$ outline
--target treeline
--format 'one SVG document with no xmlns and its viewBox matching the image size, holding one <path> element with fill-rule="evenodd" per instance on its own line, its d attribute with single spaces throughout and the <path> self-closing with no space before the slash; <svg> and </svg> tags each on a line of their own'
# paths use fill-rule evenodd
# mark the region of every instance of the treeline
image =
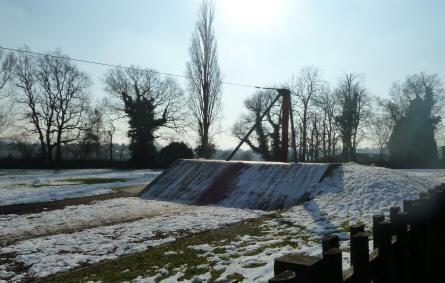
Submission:
<svg viewBox="0 0 445 283">
<path fill-rule="evenodd" d="M 169 76 L 162 76 L 155 70 L 137 68 L 110 68 L 103 75 L 107 97 L 98 102 L 91 101 L 91 77 L 82 71 L 59 49 L 40 56 L 30 53 L 27 47 L 21 48 L 22 52 L 0 53 L 0 138 L 12 140 L 24 159 L 37 160 L 43 164 L 60 164 L 64 160 L 97 160 L 122 161 L 124 153 L 116 148 L 116 133 L 121 119 L 128 124 L 128 167 L 157 167 L 176 157 L 223 158 L 229 154 L 218 154 L 214 137 L 222 130 L 217 127 L 221 116 L 222 77 L 218 62 L 216 38 L 213 30 L 214 10 L 213 3 L 203 0 L 199 11 L 189 50 L 190 58 L 186 65 L 186 89 Z M 373 97 L 358 74 L 347 73 L 334 85 L 323 79 L 321 70 L 312 66 L 303 68 L 288 81 L 279 83 L 277 87 L 290 89 L 296 129 L 299 160 L 309 162 L 358 162 L 357 150 L 360 144 L 379 147 L 378 164 L 396 167 L 436 167 L 440 165 L 435 137 L 440 127 L 443 93 L 442 83 L 436 74 L 421 73 L 409 76 L 403 81 L 394 83 L 387 99 Z M 258 125 L 246 143 L 255 155 L 242 153 L 245 158 L 255 159 L 257 154 L 264 160 L 279 161 L 281 150 L 281 103 L 277 103 Z M 232 134 L 240 140 L 277 95 L 275 90 L 260 90 L 245 100 L 245 112 L 232 127 Z M 160 150 L 155 147 L 155 142 L 167 137 L 174 142 Z M 192 148 L 181 142 L 184 135 L 197 141 Z M 37 149 L 29 150 L 31 144 L 37 144 Z"/>
<path fill-rule="evenodd" d="M 176 80 L 150 69 L 142 69 L 134 66 L 130 68 L 111 68 L 104 75 L 105 89 L 108 94 L 107 98 L 93 106 L 91 99 L 90 90 L 92 83 L 90 76 L 81 70 L 62 51 L 57 50 L 38 56 L 25 47 L 16 53 L 0 54 L 0 89 L 1 93 L 0 126 L 0 138 L 5 136 L 16 141 L 17 145 L 22 147 L 35 142 L 40 145 L 36 158 L 45 163 L 59 163 L 70 156 L 74 159 L 85 160 L 88 155 L 95 154 L 99 160 L 105 156 L 111 161 L 115 160 L 114 143 L 117 127 L 116 120 L 123 119 L 128 123 L 127 136 L 129 140 L 130 166 L 137 167 L 151 167 L 163 163 L 162 151 L 157 151 L 154 141 L 167 136 L 176 141 L 169 146 L 185 145 L 181 142 L 181 135 L 187 133 L 197 140 L 192 156 L 210 158 L 216 153 L 213 127 L 220 117 L 221 107 L 221 83 L 216 46 L 216 39 L 213 34 L 213 21 L 214 9 L 211 2 L 203 1 L 198 16 L 190 47 L 190 60 L 186 65 L 188 82 L 187 87 L 187 95 Z M 102 153 L 103 144 L 108 146 L 108 151 Z M 183 157 L 180 153 L 176 147 L 176 157 Z M 187 157 L 191 149 L 187 147 Z M 70 143 L 78 145 L 69 147 Z"/>
<path fill-rule="evenodd" d="M 402 168 L 431 168 L 445 165 L 439 159 L 438 150 L 435 138 L 441 119 L 440 115 L 442 108 L 439 102 L 443 100 L 442 84 L 437 75 L 422 73 L 408 76 L 403 82 L 394 82 L 387 99 L 372 97 L 358 74 L 346 74 L 334 87 L 323 79 L 321 72 L 318 68 L 310 66 L 304 68 L 280 87 L 291 89 L 297 140 L 297 145 L 300 161 L 315 162 L 356 162 L 363 161 L 363 155 L 357 159 L 358 144 L 366 142 L 379 148 L 379 157 L 376 163 L 380 165 Z M 277 103 L 255 129 L 252 135 L 246 142 L 253 151 L 261 155 L 264 160 L 280 160 L 281 146 L 281 112 L 280 103 Z M 239 118 L 232 131 L 234 135 L 241 140 L 245 133 L 259 118 L 276 96 L 276 91 L 260 90 L 244 101 L 246 113 Z"/>
<path fill-rule="evenodd" d="M 189 108 L 185 104 L 187 100 L 182 89 L 175 80 L 162 78 L 151 70 L 131 70 L 111 69 L 105 74 L 106 90 L 110 95 L 93 106 L 89 92 L 91 81 L 88 75 L 80 70 L 58 50 L 45 56 L 38 57 L 24 53 L 16 55 L 11 53 L 1 57 L 1 87 L 5 89 L 0 111 L 0 133 L 13 138 L 15 146 L 25 160 L 35 159 L 52 164 L 61 163 L 62 159 L 79 161 L 92 160 L 127 161 L 134 167 L 148 167 L 165 166 L 164 159 L 154 145 L 160 129 L 169 129 L 181 134 L 191 129 Z M 360 142 L 367 141 L 379 148 L 380 156 L 377 164 L 401 168 L 427 168 L 440 166 L 435 136 L 440 120 L 440 102 L 444 93 L 438 75 L 421 73 L 409 76 L 402 82 L 394 82 L 387 99 L 372 97 L 357 74 L 347 74 L 333 87 L 322 78 L 321 72 L 318 68 L 310 66 L 304 68 L 281 86 L 291 89 L 299 160 L 310 162 L 358 162 L 357 149 Z M 280 160 L 281 146 L 281 103 L 277 103 L 255 129 L 253 134 L 246 142 L 252 151 L 265 160 Z M 239 118 L 232 130 L 233 135 L 241 139 L 277 95 L 273 90 L 258 91 L 245 100 L 246 113 Z M 215 155 L 216 146 L 209 142 L 205 151 L 199 143 L 194 151 L 183 143 L 183 148 L 176 147 L 177 157 L 224 157 Z M 129 125 L 128 135 L 130 142 L 128 149 L 116 148 L 114 137 L 117 129 L 116 120 L 122 117 L 126 117 Z"/>
</svg>

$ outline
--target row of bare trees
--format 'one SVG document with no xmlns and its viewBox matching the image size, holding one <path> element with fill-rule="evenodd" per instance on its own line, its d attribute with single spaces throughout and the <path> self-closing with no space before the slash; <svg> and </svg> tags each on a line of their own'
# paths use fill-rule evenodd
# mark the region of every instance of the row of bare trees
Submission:
<svg viewBox="0 0 445 283">
<path fill-rule="evenodd" d="M 322 77 L 319 69 L 312 66 L 303 68 L 286 83 L 281 86 L 291 90 L 294 113 L 294 119 L 297 135 L 297 147 L 300 161 L 357 161 L 358 144 L 366 142 L 366 146 L 378 148 L 380 158 L 378 162 L 398 167 L 415 166 L 433 167 L 438 165 L 438 153 L 435 138 L 438 134 L 443 106 L 439 104 L 445 93 L 440 80 L 436 74 L 421 73 L 408 76 L 404 82 L 395 82 L 390 90 L 389 98 L 372 97 L 365 87 L 360 75 L 349 73 L 344 75 L 333 89 Z M 280 160 L 281 144 L 281 115 L 280 102 L 278 102 L 258 125 L 246 142 L 251 150 L 259 154 L 266 160 Z M 256 92 L 244 102 L 246 111 L 234 125 L 232 131 L 234 136 L 241 140 L 250 127 L 260 118 L 277 93 L 269 90 Z M 387 152 L 389 157 L 384 158 Z"/>
<path fill-rule="evenodd" d="M 113 137 L 117 128 L 114 120 L 121 118 L 127 118 L 130 128 L 128 132 L 132 154 L 146 160 L 153 157 L 155 133 L 161 126 L 177 130 L 184 126 L 184 105 L 183 92 L 176 81 L 169 78 L 163 79 L 154 70 L 126 69 L 111 69 L 104 76 L 106 90 L 110 95 L 95 106 L 92 105 L 90 92 L 91 80 L 88 74 L 80 70 L 60 49 L 40 57 L 29 53 L 27 47 L 15 55 L 11 53 L 0 57 L 1 69 L 0 77 L 2 90 L 0 113 L 0 134 L 11 129 L 12 122 L 16 122 L 10 135 L 22 145 L 36 141 L 40 145 L 39 154 L 41 159 L 49 161 L 62 159 L 64 145 L 76 143 L 79 147 L 69 147 L 70 154 L 74 157 L 84 159 L 94 154 L 98 159 L 103 158 L 103 145 L 108 144 L 108 159 L 113 160 Z M 14 110 L 9 107 L 10 103 L 16 105 Z"/>
<path fill-rule="evenodd" d="M 294 118 L 297 135 L 297 144 L 300 161 L 333 161 L 338 151 L 342 149 L 343 161 L 356 161 L 355 154 L 359 143 L 365 138 L 365 128 L 370 124 L 371 98 L 358 76 L 354 74 L 346 74 L 334 89 L 331 89 L 327 82 L 322 78 L 320 69 L 312 66 L 303 68 L 299 73 L 293 76 L 289 82 L 283 85 L 292 91 Z M 266 160 L 280 160 L 281 142 L 280 138 L 281 122 L 280 103 L 276 104 L 255 129 L 254 134 L 246 142 L 253 151 L 259 154 Z M 241 139 L 248 128 L 252 126 L 265 110 L 272 100 L 277 94 L 273 91 L 259 91 L 245 101 L 246 112 L 233 127 L 233 133 L 237 138 Z"/>
<path fill-rule="evenodd" d="M 113 68 L 104 75 L 105 89 L 110 96 L 106 102 L 93 107 L 89 90 L 92 83 L 89 75 L 77 68 L 67 55 L 58 50 L 39 57 L 31 53 L 27 47 L 17 54 L 10 53 L 3 56 L 0 52 L 0 90 L 8 88 L 0 98 L 0 135 L 4 134 L 15 121 L 14 129 L 20 128 L 24 129 L 19 135 L 15 129 L 13 135 L 23 144 L 26 135 L 30 142 L 38 142 L 40 146 L 40 158 L 48 160 L 61 160 L 64 144 L 79 143 L 76 153 L 71 146 L 71 154 L 84 158 L 93 153 L 99 158 L 101 154 L 101 144 L 109 143 L 109 158 L 113 159 L 113 136 L 116 130 L 115 119 L 126 118 L 129 126 L 128 135 L 133 160 L 141 165 L 153 159 L 157 153 L 154 144 L 154 140 L 169 130 L 182 131 L 187 127 L 196 129 L 198 139 L 196 152 L 199 157 L 210 157 L 216 151 L 212 140 L 215 125 L 221 112 L 221 77 L 218 61 L 216 40 L 213 27 L 214 17 L 214 7 L 212 2 L 203 0 L 201 4 L 190 46 L 190 60 L 186 66 L 188 96 L 186 96 L 176 80 L 162 76 L 154 70 L 135 67 L 123 69 Z M 8 103 L 16 105 L 14 112 Z"/>
<path fill-rule="evenodd" d="M 2 100 L 0 115 L 1 123 L 1 132 L 5 134 L 9 130 L 8 136 L 13 137 L 21 145 L 27 144 L 27 137 L 35 138 L 40 145 L 39 155 L 44 160 L 62 159 L 62 146 L 72 142 L 78 142 L 87 130 L 86 125 L 87 117 L 91 111 L 88 89 L 91 84 L 89 76 L 78 68 L 62 55 L 60 51 L 56 50 L 46 56 L 36 56 L 25 53 L 16 54 L 10 53 L 1 58 L 2 64 L 1 72 Z M 10 106 L 15 104 L 15 109 Z M 24 51 L 28 50 L 25 46 Z"/>
<path fill-rule="evenodd" d="M 130 141 L 130 149 L 133 161 L 142 165 L 154 159 L 157 153 L 154 144 L 155 139 L 169 131 L 178 132 L 193 128 L 197 131 L 197 156 L 210 158 L 215 151 L 213 140 L 216 125 L 221 113 L 221 75 L 218 62 L 216 39 L 214 33 L 214 7 L 212 1 L 202 0 L 190 46 L 190 60 L 186 65 L 188 97 L 184 92 L 175 79 L 161 76 L 154 70 L 140 68 L 136 66 L 124 69 L 114 68 L 104 74 L 105 89 L 109 96 L 107 102 L 93 107 L 89 90 L 92 83 L 89 75 L 77 68 L 67 55 L 58 50 L 48 53 L 44 56 L 37 56 L 24 47 L 22 52 L 1 56 L 0 90 L 8 86 L 6 98 L 0 96 L 0 135 L 11 128 L 11 122 L 16 121 L 15 128 L 24 128 L 23 134 L 16 135 L 22 144 L 25 136 L 30 137 L 30 142 L 37 141 L 40 146 L 40 158 L 50 161 L 62 159 L 62 148 L 69 143 L 78 143 L 79 147 L 75 151 L 71 146 L 71 154 L 85 158 L 93 153 L 99 158 L 102 154 L 100 149 L 102 144 L 109 143 L 109 159 L 113 159 L 113 136 L 116 130 L 114 119 L 123 118 L 128 121 L 129 128 L 127 135 Z M 14 113 L 8 105 L 6 99 L 16 106 Z"/>
</svg>

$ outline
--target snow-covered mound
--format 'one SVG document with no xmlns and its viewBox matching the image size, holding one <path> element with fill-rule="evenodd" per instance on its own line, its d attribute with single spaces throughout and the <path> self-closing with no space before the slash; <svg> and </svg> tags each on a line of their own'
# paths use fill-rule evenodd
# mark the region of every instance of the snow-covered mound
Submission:
<svg viewBox="0 0 445 283">
<path fill-rule="evenodd" d="M 180 202 L 187 204 L 214 204 L 240 208 L 265 209 L 287 208 L 315 198 L 321 207 L 336 204 L 329 208 L 329 214 L 336 215 L 345 213 L 350 217 L 370 217 L 383 209 L 387 210 L 391 206 L 400 205 L 404 199 L 417 198 L 419 192 L 431 188 L 440 183 L 440 178 L 433 178 L 429 175 L 423 176 L 409 172 L 372 166 L 365 166 L 352 163 L 342 165 L 331 171 L 333 165 L 304 163 L 298 164 L 292 164 L 275 162 L 248 162 L 200 160 L 181 160 L 165 171 L 142 191 L 141 198 Z"/>
<path fill-rule="evenodd" d="M 313 232 L 320 234 L 329 233 L 343 225 L 347 225 L 346 221 L 350 223 L 362 221 L 370 227 L 373 214 L 388 214 L 390 206 L 397 206 L 402 207 L 403 199 L 417 199 L 420 192 L 425 191 L 441 183 L 441 178 L 435 178 L 430 175 L 421 176 L 413 173 L 379 167 L 367 166 L 352 164 L 344 164 L 335 170 L 319 184 L 314 185 L 310 196 L 312 200 L 291 209 L 285 214 L 285 218 L 306 227 Z"/>
<path fill-rule="evenodd" d="M 272 209 L 289 207 L 304 199 L 312 186 L 320 181 L 329 167 L 329 164 L 295 164 L 275 162 L 219 161 L 213 160 L 180 160 L 160 175 L 142 191 L 140 196 L 145 199 L 152 199 L 168 201 L 175 201 L 187 204 L 197 204 L 201 205 L 212 204 L 239 208 L 262 209 Z"/>
</svg>

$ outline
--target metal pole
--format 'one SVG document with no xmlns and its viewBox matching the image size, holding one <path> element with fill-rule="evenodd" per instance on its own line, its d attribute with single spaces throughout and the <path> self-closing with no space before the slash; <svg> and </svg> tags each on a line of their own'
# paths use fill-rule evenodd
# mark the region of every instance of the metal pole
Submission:
<svg viewBox="0 0 445 283">
<path fill-rule="evenodd" d="M 281 161 L 283 162 L 287 162 L 288 160 L 288 143 L 289 121 L 289 103 L 290 91 L 287 89 L 278 89 L 278 91 L 282 96 L 282 131 L 281 135 L 282 141 L 281 139 L 282 152 Z"/>
<path fill-rule="evenodd" d="M 294 162 L 297 163 L 298 163 L 298 155 L 296 147 L 295 126 L 294 128 L 293 112 L 292 107 L 291 97 L 289 94 L 289 104 L 290 114 L 289 112 L 291 124 L 292 138 L 292 142 L 293 152 Z"/>
<path fill-rule="evenodd" d="M 281 93 L 280 92 L 277 96 L 268 107 L 264 113 L 261 116 L 255 123 L 254 125 L 243 138 L 241 141 L 230 155 L 226 160 L 227 161 L 232 160 L 230 159 L 234 156 L 237 151 L 246 140 L 256 127 L 258 124 L 270 110 L 275 103 L 281 95 Z"/>
</svg>

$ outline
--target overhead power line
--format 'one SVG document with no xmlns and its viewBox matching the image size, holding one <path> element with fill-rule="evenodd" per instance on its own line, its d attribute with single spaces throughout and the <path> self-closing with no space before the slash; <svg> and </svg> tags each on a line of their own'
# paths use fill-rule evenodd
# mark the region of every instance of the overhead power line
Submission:
<svg viewBox="0 0 445 283">
<path fill-rule="evenodd" d="M 161 75 L 183 78 L 189 78 L 188 76 L 170 73 L 162 72 L 157 71 L 149 69 L 144 69 L 133 67 L 123 66 L 112 64 L 95 61 L 89 60 L 79 59 L 63 56 L 35 52 L 28 50 L 24 50 L 11 48 L 0 46 L 0 49 L 5 50 L 11 51 L 19 53 L 23 53 L 35 55 L 40 56 L 45 56 L 73 61 L 78 62 L 103 66 L 123 69 L 140 71 L 149 72 Z M 225 81 L 219 81 L 223 84 L 244 87 L 259 89 L 276 89 L 274 88 L 270 88 L 252 85 Z"/>
</svg>

